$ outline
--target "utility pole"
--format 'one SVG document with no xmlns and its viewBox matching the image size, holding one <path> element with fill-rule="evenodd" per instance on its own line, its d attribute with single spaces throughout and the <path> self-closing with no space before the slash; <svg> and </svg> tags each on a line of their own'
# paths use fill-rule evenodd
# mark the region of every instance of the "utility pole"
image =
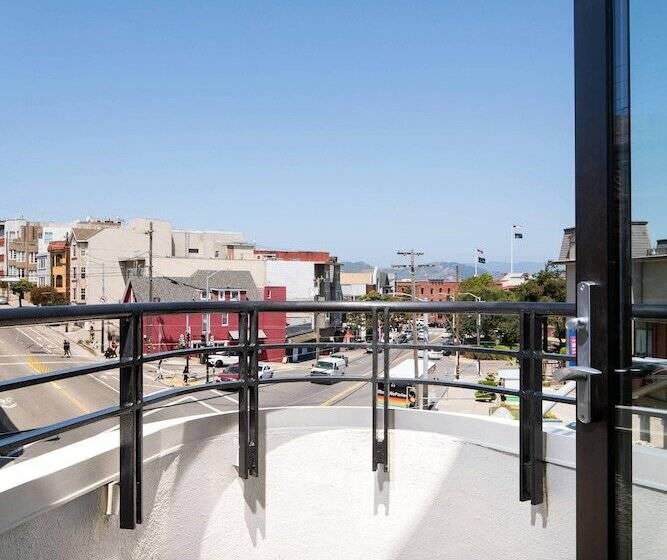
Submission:
<svg viewBox="0 0 667 560">
<path fill-rule="evenodd" d="M 149 221 L 149 230 L 145 233 L 149 236 L 149 292 L 148 297 L 149 303 L 153 303 L 153 236 L 154 230 L 152 221 Z M 149 352 L 152 351 L 152 320 L 151 315 L 148 315 L 148 344 Z"/>
<path fill-rule="evenodd" d="M 100 346 L 101 350 L 104 354 L 105 348 L 105 332 L 104 334 L 105 327 L 105 323 L 104 319 L 101 319 L 101 325 Z M 101 263 L 102 271 L 102 293 L 101 300 L 104 304 L 106 302 L 105 289 L 105 266 L 104 262 Z"/>
<path fill-rule="evenodd" d="M 153 234 L 154 232 L 152 220 L 149 224 L 149 229 L 147 233 L 149 237 L 149 302 L 153 302 Z"/>
<path fill-rule="evenodd" d="M 418 252 L 413 249 L 409 251 L 398 251 L 397 255 L 410 258 L 409 264 L 402 264 L 394 265 L 394 268 L 409 268 L 411 276 L 411 298 L 413 302 L 416 301 L 416 272 L 418 268 L 433 266 L 429 264 L 416 264 L 416 257 L 423 256 L 424 252 Z M 417 337 L 417 314 L 413 312 L 412 323 L 412 335 L 414 348 L 413 353 L 414 370 L 415 378 L 418 378 L 419 373 L 418 358 L 418 351 L 416 347 L 418 342 Z M 421 384 L 416 386 L 417 398 L 417 408 L 423 408 L 423 387 Z"/>
<path fill-rule="evenodd" d="M 455 343 L 457 346 L 461 344 L 459 328 L 459 324 L 457 319 L 457 315 L 455 312 L 453 315 L 454 331 Z M 460 377 L 460 352 L 457 348 L 456 353 L 455 378 L 458 380 Z M 460 266 L 456 265 L 456 291 L 454 295 L 454 299 L 455 301 L 458 294 L 458 289 L 460 284 L 459 267 Z"/>
</svg>

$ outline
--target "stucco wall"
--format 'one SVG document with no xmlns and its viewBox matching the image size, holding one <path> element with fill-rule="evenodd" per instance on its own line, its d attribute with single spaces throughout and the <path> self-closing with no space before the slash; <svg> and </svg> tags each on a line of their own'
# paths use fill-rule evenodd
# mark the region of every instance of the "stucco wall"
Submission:
<svg viewBox="0 0 667 560">
<path fill-rule="evenodd" d="M 641 263 L 642 277 L 642 303 L 651 304 L 663 304 L 667 303 L 667 259 L 655 259 L 654 261 L 646 260 Z"/>
<path fill-rule="evenodd" d="M 146 431 L 146 457 L 154 457 L 144 470 L 144 524 L 135 531 L 119 531 L 117 517 L 104 515 L 106 493 L 103 488 L 83 490 L 69 501 L 0 534 L 0 558 L 25 559 L 194 559 L 385 559 L 389 558 L 516 559 L 574 559 L 574 501 L 575 471 L 567 464 L 574 451 L 574 437 L 549 434 L 546 441 L 547 465 L 546 505 L 535 508 L 518 501 L 518 460 L 515 453 L 518 436 L 516 422 L 435 412 L 397 411 L 390 434 L 390 474 L 371 472 L 370 464 L 369 410 L 326 407 L 269 411 L 261 414 L 261 478 L 242 481 L 237 476 L 236 416 L 231 413 L 149 424 Z M 103 434 L 96 439 L 97 454 L 77 464 L 68 452 L 69 477 L 28 481 L 21 478 L 23 495 L 0 485 L 0 520 L 20 509 L 29 483 L 55 500 L 75 491 L 74 473 L 79 472 L 79 487 L 96 487 L 92 480 L 105 480 L 105 471 L 116 463 L 116 453 L 107 443 L 115 434 Z M 664 516 L 655 515 L 666 497 L 658 491 L 637 487 L 634 492 L 642 511 L 634 516 L 638 525 L 636 558 L 657 560 L 667 546 Z M 54 455 L 48 463 L 52 470 L 60 458 Z"/>
</svg>

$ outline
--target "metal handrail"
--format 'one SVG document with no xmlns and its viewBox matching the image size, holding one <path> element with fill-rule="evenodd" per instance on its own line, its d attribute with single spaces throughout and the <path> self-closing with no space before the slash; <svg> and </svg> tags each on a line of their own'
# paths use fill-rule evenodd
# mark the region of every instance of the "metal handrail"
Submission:
<svg viewBox="0 0 667 560">
<path fill-rule="evenodd" d="M 239 454 L 242 464 L 241 477 L 256 476 L 258 387 L 262 385 L 315 381 L 323 378 L 313 375 L 259 379 L 256 372 L 259 352 L 265 349 L 342 346 L 373 349 L 371 376 L 327 376 L 327 381 L 370 382 L 373 387 L 373 428 L 378 426 L 376 418 L 379 410 L 388 415 L 388 391 L 384 391 L 383 410 L 376 406 L 377 388 L 390 382 L 388 350 L 443 350 L 502 355 L 518 358 L 521 365 L 520 390 L 447 379 L 411 379 L 409 384 L 417 386 L 445 386 L 519 397 L 521 404 L 520 432 L 521 436 L 520 454 L 522 465 L 520 480 L 520 499 L 540 503 L 542 499 L 540 467 L 542 459 L 541 437 L 534 437 L 537 431 L 541 432 L 541 401 L 575 404 L 573 397 L 541 392 L 541 360 L 572 360 L 573 356 L 547 353 L 540 346 L 547 316 L 574 316 L 575 304 L 532 302 L 224 302 L 198 301 L 194 302 L 177 302 L 19 308 L 0 311 L 0 327 L 101 319 L 119 319 L 121 323 L 121 355 L 119 359 L 0 381 L 0 392 L 13 390 L 120 368 L 120 401 L 118 405 L 49 425 L 0 436 L 0 453 L 5 454 L 24 446 L 99 421 L 116 417 L 121 419 L 121 527 L 132 528 L 141 521 L 141 499 L 140 482 L 143 410 L 147 407 L 179 396 L 215 389 L 239 392 Z M 399 344 L 390 342 L 388 322 L 391 313 L 425 313 L 513 314 L 519 317 L 522 331 L 520 349 L 503 349 L 457 344 Z M 365 312 L 373 317 L 373 342 L 260 343 L 257 336 L 259 312 Z M 239 342 L 232 346 L 205 346 L 142 354 L 141 320 L 146 316 L 157 314 L 204 313 L 239 313 Z M 175 357 L 215 353 L 222 350 L 239 356 L 241 373 L 239 381 L 220 381 L 160 391 L 144 397 L 142 393 L 143 364 Z M 380 464 L 387 468 L 388 418 L 384 418 L 384 438 L 379 439 L 373 429 L 373 468 Z M 667 318 L 667 306 L 633 306 L 633 312 L 640 318 Z M 385 350 L 383 378 L 378 377 L 380 350 Z M 385 323 L 380 339 L 379 316 Z"/>
</svg>

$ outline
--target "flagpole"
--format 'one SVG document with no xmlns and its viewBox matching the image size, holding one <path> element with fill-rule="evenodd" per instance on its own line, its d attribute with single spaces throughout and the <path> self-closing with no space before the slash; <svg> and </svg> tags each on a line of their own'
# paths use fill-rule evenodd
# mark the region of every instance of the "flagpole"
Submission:
<svg viewBox="0 0 667 560">
<path fill-rule="evenodd" d="M 478 275 L 478 267 L 479 255 L 478 251 L 475 252 L 474 265 L 474 276 L 477 277 Z"/>
<path fill-rule="evenodd" d="M 511 248 L 510 261 L 510 274 L 514 272 L 514 235 L 515 227 L 516 226 L 512 225 L 511 232 L 511 237 L 510 244 Z"/>
</svg>

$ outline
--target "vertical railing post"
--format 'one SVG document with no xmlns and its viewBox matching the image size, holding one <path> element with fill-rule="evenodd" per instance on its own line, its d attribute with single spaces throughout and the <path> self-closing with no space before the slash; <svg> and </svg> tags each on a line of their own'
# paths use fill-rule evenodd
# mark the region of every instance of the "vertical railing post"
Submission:
<svg viewBox="0 0 667 560">
<path fill-rule="evenodd" d="M 129 363 L 120 367 L 119 389 L 120 393 L 120 406 L 125 408 L 119 418 L 120 431 L 120 528 L 133 530 L 142 519 L 141 503 L 142 491 L 141 484 L 142 480 L 143 412 L 143 369 L 139 359 L 142 353 L 142 315 L 132 313 L 131 317 L 120 319 L 120 361 Z"/>
<path fill-rule="evenodd" d="M 388 471 L 389 450 L 388 446 L 389 422 L 389 399 L 391 387 L 390 376 L 390 351 L 389 347 L 390 327 L 390 313 L 389 308 L 385 308 L 383 316 L 384 326 L 384 367 L 383 376 L 385 384 L 385 390 L 383 393 L 383 434 L 382 453 L 384 472 Z"/>
<path fill-rule="evenodd" d="M 376 472 L 378 463 L 383 463 L 382 451 L 382 443 L 378 438 L 377 430 L 378 426 L 377 394 L 378 388 L 378 369 L 377 340 L 378 324 L 377 309 L 374 308 L 371 313 L 372 347 L 371 394 L 372 435 L 372 470 Z"/>
<path fill-rule="evenodd" d="M 520 497 L 520 501 L 531 500 L 530 470 L 529 466 L 531 433 L 530 426 L 530 399 L 529 395 L 531 362 L 530 355 L 530 336 L 531 332 L 530 325 L 530 314 L 523 311 L 520 315 L 520 354 L 519 358 L 520 376 L 519 419 Z"/>
<path fill-rule="evenodd" d="M 257 477 L 259 460 L 258 452 L 259 432 L 258 416 L 259 402 L 258 368 L 259 358 L 259 311 L 255 310 L 250 314 L 250 342 L 251 346 L 250 355 L 250 367 L 248 373 L 248 404 L 249 408 L 248 427 L 248 471 L 249 475 Z"/>
<path fill-rule="evenodd" d="M 239 358 L 239 379 L 242 383 L 239 388 L 238 397 L 239 415 L 238 413 L 239 431 L 239 476 L 244 479 L 248 479 L 249 467 L 249 459 L 248 446 L 249 442 L 248 395 L 248 316 L 247 312 L 239 312 L 239 345 L 240 349 Z"/>
<path fill-rule="evenodd" d="M 521 312 L 520 317 L 520 441 L 519 449 L 520 461 L 520 501 L 530 501 L 532 505 L 537 505 L 543 503 L 543 488 L 544 472 L 543 449 L 542 408 L 542 360 L 540 355 L 543 345 L 543 330 L 546 324 L 546 318 L 537 316 L 532 312 Z"/>
<path fill-rule="evenodd" d="M 542 358 L 540 354 L 543 348 L 543 334 L 546 330 L 546 317 L 530 313 L 531 343 L 530 392 L 530 462 L 531 505 L 537 505 L 543 502 L 544 471 L 545 467 L 543 459 L 543 426 L 542 387 L 543 365 Z"/>
</svg>

